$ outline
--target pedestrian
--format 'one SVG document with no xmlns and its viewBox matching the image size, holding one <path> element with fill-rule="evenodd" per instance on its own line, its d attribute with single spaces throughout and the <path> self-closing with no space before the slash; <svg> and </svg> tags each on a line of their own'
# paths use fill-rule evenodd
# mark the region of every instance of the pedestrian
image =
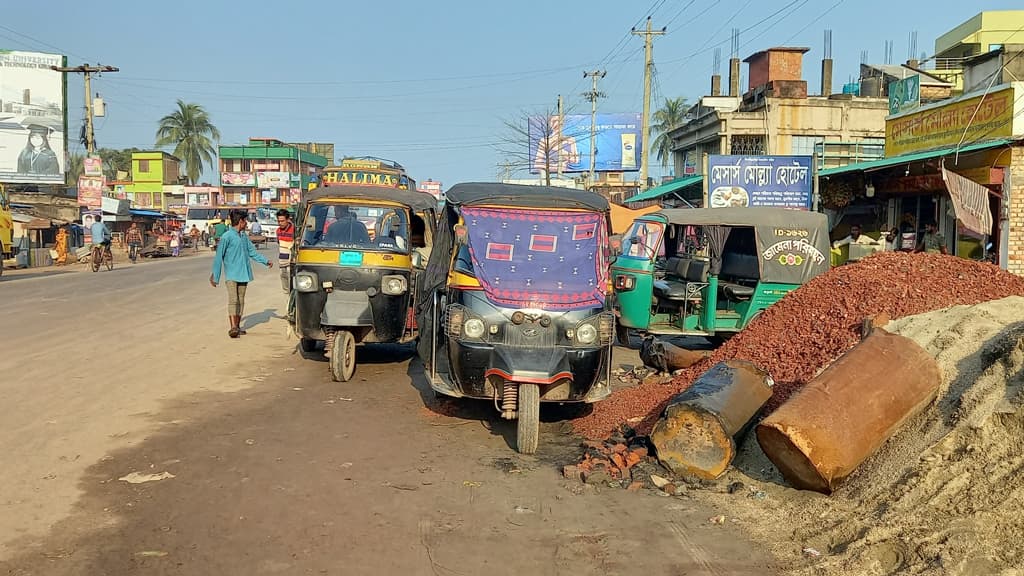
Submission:
<svg viewBox="0 0 1024 576">
<path fill-rule="evenodd" d="M 214 242 L 213 249 L 216 250 L 216 247 L 224 233 L 228 231 L 229 227 L 223 217 L 218 214 L 219 221 L 214 224 L 213 231 L 213 238 Z M 230 211 L 229 215 L 235 212 L 234 211 Z"/>
<path fill-rule="evenodd" d="M 202 234 L 195 224 L 193 224 L 191 230 L 189 231 L 189 235 L 193 246 L 194 252 L 198 252 Z"/>
<path fill-rule="evenodd" d="M 170 231 L 170 246 L 172 250 L 172 257 L 178 257 L 180 253 L 181 235 L 179 229 L 174 229 Z"/>
<path fill-rule="evenodd" d="M 55 248 L 58 254 L 56 262 L 59 265 L 63 265 L 67 263 L 68 253 L 68 244 L 69 238 L 67 226 L 62 226 L 57 233 L 55 243 Z"/>
<path fill-rule="evenodd" d="M 129 251 L 129 258 L 132 263 L 136 263 L 139 252 L 143 244 L 144 239 L 141 230 L 136 222 L 132 222 L 126 234 L 125 238 Z"/>
<path fill-rule="evenodd" d="M 252 219 L 252 223 L 250 227 L 250 231 L 251 235 L 256 236 L 262 236 L 262 227 L 259 221 L 255 217 Z"/>
<path fill-rule="evenodd" d="M 279 248 L 279 258 L 280 276 L 282 289 L 285 294 L 290 293 L 291 283 L 290 273 L 291 271 L 291 252 L 294 244 L 295 230 L 290 211 L 282 209 L 276 213 L 278 225 L 277 236 Z"/>
<path fill-rule="evenodd" d="M 250 259 L 272 268 L 272 263 L 256 251 L 255 247 L 244 233 L 247 226 L 246 213 L 239 211 L 234 211 L 230 214 L 231 226 L 221 237 L 217 245 L 210 282 L 213 287 L 217 287 L 221 279 L 222 271 L 225 277 L 228 294 L 229 338 L 236 338 L 246 333 L 241 327 L 241 320 L 244 310 L 244 301 L 247 284 L 253 280 L 253 276 Z"/>
</svg>

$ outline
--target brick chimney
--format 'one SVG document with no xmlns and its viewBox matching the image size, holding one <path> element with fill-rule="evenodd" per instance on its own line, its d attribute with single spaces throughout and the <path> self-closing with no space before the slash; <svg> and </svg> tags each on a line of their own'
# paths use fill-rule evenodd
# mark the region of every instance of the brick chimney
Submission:
<svg viewBox="0 0 1024 576">
<path fill-rule="evenodd" d="M 744 98 L 753 96 L 757 93 L 769 93 L 775 97 L 794 98 L 807 98 L 807 83 L 802 78 L 802 61 L 803 55 L 810 50 L 804 47 L 775 47 L 753 54 L 744 60 L 748 65 L 748 91 Z"/>
</svg>

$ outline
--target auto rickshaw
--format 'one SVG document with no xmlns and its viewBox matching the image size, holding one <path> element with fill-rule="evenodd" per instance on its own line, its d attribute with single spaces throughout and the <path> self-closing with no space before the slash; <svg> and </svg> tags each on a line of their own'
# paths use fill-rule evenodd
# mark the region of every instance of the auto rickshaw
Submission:
<svg viewBox="0 0 1024 576">
<path fill-rule="evenodd" d="M 721 341 L 740 331 L 757 315 L 791 291 L 830 268 L 830 245 L 827 217 L 819 213 L 773 208 L 668 209 L 638 218 L 622 239 L 622 250 L 611 266 L 619 341 L 627 344 L 629 328 L 656 335 L 697 335 Z"/>
<path fill-rule="evenodd" d="M 358 343 L 405 343 L 417 339 L 418 331 L 413 313 L 415 288 L 426 261 L 436 228 L 436 200 L 428 194 L 382 187 L 340 186 L 319 188 L 306 193 L 301 206 L 296 241 L 293 249 L 292 288 L 294 303 L 294 325 L 304 351 L 311 352 L 322 340 L 334 381 L 348 381 L 354 373 Z"/>
<path fill-rule="evenodd" d="M 541 403 L 592 403 L 608 397 L 615 318 L 610 310 L 608 277 L 610 216 L 608 200 L 594 193 L 561 188 L 490 183 L 464 183 L 449 189 L 418 305 L 418 317 L 422 332 L 419 349 L 434 391 L 443 396 L 490 400 L 505 419 L 517 419 L 517 450 L 523 454 L 537 451 Z"/>
</svg>

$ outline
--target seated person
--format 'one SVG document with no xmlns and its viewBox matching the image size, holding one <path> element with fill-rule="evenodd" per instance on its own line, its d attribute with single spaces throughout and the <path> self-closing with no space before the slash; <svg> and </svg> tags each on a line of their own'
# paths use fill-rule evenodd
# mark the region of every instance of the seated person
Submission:
<svg viewBox="0 0 1024 576">
<path fill-rule="evenodd" d="M 346 206 L 337 206 L 335 209 L 335 221 L 328 226 L 324 239 L 325 242 L 333 244 L 366 244 L 370 242 L 370 237 L 365 225 L 356 218 L 356 214 Z"/>
<path fill-rule="evenodd" d="M 425 266 L 429 259 L 431 252 L 431 248 L 426 245 L 425 234 L 425 222 L 420 216 L 413 214 L 410 224 L 410 243 L 413 251 L 421 255 L 423 265 Z"/>
</svg>

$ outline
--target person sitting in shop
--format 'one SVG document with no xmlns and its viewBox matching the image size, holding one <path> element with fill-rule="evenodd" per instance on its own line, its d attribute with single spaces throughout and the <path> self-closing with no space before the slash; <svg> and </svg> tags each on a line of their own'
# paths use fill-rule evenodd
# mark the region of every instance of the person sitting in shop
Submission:
<svg viewBox="0 0 1024 576">
<path fill-rule="evenodd" d="M 840 248 L 840 247 L 852 244 L 871 245 L 878 245 L 879 241 L 862 234 L 862 230 L 861 226 L 857 224 L 850 225 L 850 234 L 846 237 L 833 242 L 833 248 Z"/>
</svg>

